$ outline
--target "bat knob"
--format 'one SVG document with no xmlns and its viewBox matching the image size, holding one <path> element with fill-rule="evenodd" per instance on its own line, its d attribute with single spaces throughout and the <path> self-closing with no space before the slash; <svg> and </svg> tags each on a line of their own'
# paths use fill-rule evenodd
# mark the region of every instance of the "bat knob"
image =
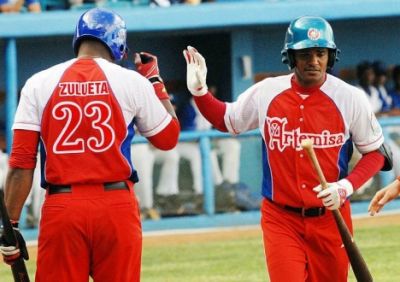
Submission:
<svg viewBox="0 0 400 282">
<path fill-rule="evenodd" d="M 310 139 L 306 139 L 301 142 L 301 147 L 304 149 L 308 149 L 312 148 L 313 144 L 313 141 Z"/>
</svg>

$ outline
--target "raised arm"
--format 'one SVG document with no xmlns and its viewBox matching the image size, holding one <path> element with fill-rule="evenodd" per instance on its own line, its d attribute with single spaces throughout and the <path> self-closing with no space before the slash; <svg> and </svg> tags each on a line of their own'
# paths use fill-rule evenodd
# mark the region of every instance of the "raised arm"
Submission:
<svg viewBox="0 0 400 282">
<path fill-rule="evenodd" d="M 173 106 L 160 74 L 157 57 L 149 53 L 144 52 L 140 52 L 135 54 L 134 62 L 136 66 L 138 72 L 148 79 L 152 84 L 154 88 L 155 93 L 169 114 L 173 117 L 171 121 L 162 131 L 155 135 L 147 138 L 156 148 L 163 150 L 169 150 L 175 147 L 178 141 L 180 129 L 179 121 L 178 120 Z"/>
<path fill-rule="evenodd" d="M 196 103 L 201 113 L 214 127 L 221 131 L 227 132 L 228 131 L 224 121 L 224 117 L 226 109 L 226 104 L 216 98 L 208 91 L 208 87 L 206 83 L 207 71 L 206 63 L 204 58 L 195 48 L 188 46 L 183 52 L 183 54 L 187 64 L 187 85 L 188 89 L 193 96 Z"/>
</svg>

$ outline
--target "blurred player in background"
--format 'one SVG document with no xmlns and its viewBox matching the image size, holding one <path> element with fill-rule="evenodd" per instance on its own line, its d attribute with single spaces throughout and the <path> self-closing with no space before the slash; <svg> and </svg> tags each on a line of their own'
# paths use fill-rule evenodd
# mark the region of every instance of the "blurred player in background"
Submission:
<svg viewBox="0 0 400 282">
<path fill-rule="evenodd" d="M 24 7 L 25 6 L 28 12 L 38 13 L 41 12 L 41 2 L 37 0 L 25 0 L 27 1 L 21 0 L 0 0 L 0 13 L 17 13 L 21 12 Z"/>
<path fill-rule="evenodd" d="M 77 24 L 73 44 L 76 57 L 33 75 L 23 87 L 13 126 L 14 137 L 5 189 L 5 201 L 13 225 L 17 229 L 22 207 L 31 189 L 39 138 L 42 158 L 42 187 L 46 188 L 46 197 L 43 205 L 39 231 L 36 281 L 88 281 L 90 276 L 96 281 L 140 281 L 142 237 L 139 209 L 133 187 L 138 175 L 131 163 L 130 152 L 135 123 L 140 133 L 159 149 L 168 150 L 176 146 L 179 134 L 179 124 L 159 73 L 156 57 L 146 53 L 134 54 L 138 73 L 115 64 L 127 55 L 125 20 L 112 11 L 96 8 L 83 13 Z M 27 258 L 22 238 L 16 246 L 0 246 L 4 261 L 11 264 L 15 258 L 21 255 Z"/>
<path fill-rule="evenodd" d="M 338 51 L 330 24 L 324 18 L 307 16 L 294 20 L 288 28 L 282 53 L 282 59 L 295 73 L 274 78 L 268 78 L 254 85 L 239 96 L 238 100 L 232 103 L 224 103 L 215 98 L 208 90 L 206 79 L 207 70 L 205 60 L 195 48 L 189 46 L 184 52 L 187 65 L 187 85 L 201 112 L 218 130 L 230 132 L 235 135 L 258 127 L 264 140 L 263 151 L 262 217 L 261 221 L 267 265 L 271 281 L 319 281 L 342 282 L 347 281 L 349 262 L 333 217 L 331 210 L 339 209 L 351 231 L 352 229 L 350 204 L 348 199 L 353 192 L 385 165 L 385 169 L 391 169 L 390 156 L 384 151 L 382 130 L 365 96 L 362 91 L 327 73 L 327 69 L 332 68 L 337 58 Z M 312 139 L 316 152 L 329 185 L 327 189 L 322 190 L 317 175 L 312 166 L 311 162 L 301 147 L 301 141 L 307 138 Z M 363 156 L 352 172 L 348 175 L 348 163 L 351 157 L 353 141 Z"/>
<path fill-rule="evenodd" d="M 157 149 L 149 143 L 142 143 L 140 144 L 132 144 L 132 162 L 135 166 L 140 176 L 140 180 L 135 187 L 141 210 L 141 215 L 142 219 L 149 219 L 158 220 L 163 213 L 168 214 L 172 213 L 180 208 L 180 204 L 178 201 L 178 191 L 179 156 L 176 148 L 166 151 Z M 159 174 L 158 183 L 154 194 L 153 187 L 153 176 L 155 164 L 161 164 L 161 168 Z M 155 201 L 153 194 L 157 196 L 157 201 Z"/>
<path fill-rule="evenodd" d="M 40 219 L 41 213 L 41 208 L 46 194 L 46 190 L 42 189 L 41 185 L 40 168 L 40 154 L 38 154 L 37 159 L 37 163 L 34 172 L 32 183 L 32 187 L 29 195 L 25 203 L 26 209 L 27 210 L 26 217 L 26 228 L 37 228 Z"/>
<path fill-rule="evenodd" d="M 400 177 L 397 177 L 394 181 L 382 189 L 377 191 L 372 199 L 371 199 L 368 210 L 372 216 L 381 211 L 386 204 L 397 198 L 400 194 Z M 400 115 L 400 65 L 396 65 L 392 71 L 392 81 L 393 85 L 391 91 L 390 89 L 389 94 L 393 101 L 390 115 L 395 116 Z M 397 160 L 399 159 L 399 155 L 398 155 L 400 143 L 399 133 L 398 126 L 390 126 L 389 129 L 392 143 L 391 147 L 394 148 L 393 153 L 394 159 Z M 398 163 L 394 163 L 394 171 L 395 175 L 400 175 L 400 166 Z"/>
<path fill-rule="evenodd" d="M 6 152 L 6 140 L 5 129 L 3 123 L 0 123 L 0 189 L 4 189 L 5 180 L 8 168 L 8 155 Z"/>
</svg>

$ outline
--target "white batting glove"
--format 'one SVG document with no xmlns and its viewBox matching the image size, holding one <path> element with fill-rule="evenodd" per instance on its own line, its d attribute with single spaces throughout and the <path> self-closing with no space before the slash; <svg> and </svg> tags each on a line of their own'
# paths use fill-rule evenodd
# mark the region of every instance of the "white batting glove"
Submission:
<svg viewBox="0 0 400 282">
<path fill-rule="evenodd" d="M 208 92 L 208 88 L 206 83 L 207 69 L 204 57 L 194 48 L 189 45 L 183 52 L 187 65 L 187 86 L 192 95 L 197 96 L 203 96 Z"/>
<path fill-rule="evenodd" d="M 329 183 L 327 189 L 322 189 L 321 185 L 316 186 L 313 191 L 317 193 L 317 198 L 322 199 L 323 204 L 327 209 L 331 210 L 335 210 L 341 207 L 346 200 L 353 192 L 353 186 L 347 179 L 343 179 L 337 182 Z"/>
</svg>

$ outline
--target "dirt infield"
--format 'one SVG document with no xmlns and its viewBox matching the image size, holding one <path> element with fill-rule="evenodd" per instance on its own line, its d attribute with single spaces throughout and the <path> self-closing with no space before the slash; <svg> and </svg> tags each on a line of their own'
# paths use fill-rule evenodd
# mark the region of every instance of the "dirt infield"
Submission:
<svg viewBox="0 0 400 282">
<path fill-rule="evenodd" d="M 354 224 L 355 228 L 361 228 L 365 227 L 374 226 L 378 227 L 381 226 L 385 226 L 395 224 L 400 224 L 400 213 L 398 213 L 392 214 L 388 213 L 386 214 L 379 214 L 374 216 L 370 216 L 359 218 L 353 219 Z"/>
<path fill-rule="evenodd" d="M 252 238 L 261 235 L 261 231 L 260 227 L 256 226 L 251 226 L 253 227 L 239 228 L 217 229 L 213 230 L 201 231 L 198 232 L 192 231 L 190 233 L 168 234 L 145 235 L 143 240 L 145 248 L 146 244 L 154 246 L 160 245 L 177 244 L 191 243 L 198 242 L 205 242 L 221 240 L 228 240 L 238 238 Z M 162 240 L 159 238 L 162 237 Z"/>
<path fill-rule="evenodd" d="M 230 228 L 218 229 L 200 230 L 197 232 L 192 230 L 185 233 L 181 231 L 177 233 L 167 232 L 169 233 L 158 233 L 144 234 L 144 240 L 143 238 L 144 248 L 147 245 L 155 246 L 192 243 L 234 239 L 237 238 L 248 238 L 261 237 L 261 230 L 259 226 L 251 226 L 247 227 Z M 356 218 L 353 221 L 355 228 L 361 228 L 370 226 L 374 226 L 376 227 L 390 225 L 396 223 L 400 223 L 400 213 L 398 214 L 384 214 L 371 217 Z M 30 246 L 29 251 L 31 257 L 36 257 L 37 250 L 37 246 Z"/>
<path fill-rule="evenodd" d="M 260 226 L 253 226 L 249 227 L 230 228 L 222 229 L 200 230 L 199 232 L 191 231 L 187 233 L 180 232 L 176 234 L 146 234 L 144 236 L 144 248 L 147 244 L 152 246 L 174 244 L 180 244 L 198 242 L 204 242 L 216 240 L 225 240 L 247 237 L 253 238 L 254 237 L 261 236 L 261 230 Z M 371 216 L 359 218 L 355 218 L 353 221 L 355 228 L 361 228 L 371 226 L 379 227 L 380 226 L 390 225 L 396 223 L 400 223 L 400 213 L 396 214 L 382 214 L 371 217 Z M 159 239 L 161 235 L 162 240 Z"/>
</svg>

